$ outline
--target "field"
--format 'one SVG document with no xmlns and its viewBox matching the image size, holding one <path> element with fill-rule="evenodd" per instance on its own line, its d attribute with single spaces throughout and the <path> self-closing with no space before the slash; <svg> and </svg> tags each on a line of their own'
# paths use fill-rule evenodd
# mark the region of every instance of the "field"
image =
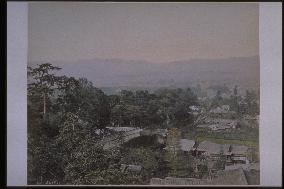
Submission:
<svg viewBox="0 0 284 189">
<path fill-rule="evenodd" d="M 232 144 L 245 145 L 251 147 L 258 147 L 258 130 L 256 129 L 245 130 L 245 129 L 238 131 L 228 133 L 222 132 L 211 132 L 203 128 L 199 128 L 189 132 L 184 133 L 184 138 L 197 140 L 198 141 L 202 141 L 206 140 L 217 143 L 222 144 Z"/>
</svg>

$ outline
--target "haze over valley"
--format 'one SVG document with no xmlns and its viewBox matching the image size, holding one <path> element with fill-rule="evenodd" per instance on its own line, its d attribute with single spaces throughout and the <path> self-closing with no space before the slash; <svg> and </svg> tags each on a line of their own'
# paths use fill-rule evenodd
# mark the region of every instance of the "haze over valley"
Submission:
<svg viewBox="0 0 284 189">
<path fill-rule="evenodd" d="M 222 59 L 216 59 L 212 60 L 204 59 L 197 59 L 180 61 L 163 63 L 152 63 L 145 61 L 136 61 L 117 59 L 103 59 L 81 60 L 70 62 L 52 62 L 52 64 L 63 68 L 61 72 L 64 74 L 78 78 L 80 77 L 84 77 L 93 82 L 96 87 L 138 87 L 145 88 L 174 87 L 187 87 L 195 85 L 199 83 L 205 87 L 216 84 L 220 84 L 233 85 L 237 84 L 245 88 L 255 87 L 259 85 L 259 60 L 257 55 L 252 57 L 245 57 Z M 32 66 L 38 64 L 38 62 L 32 62 Z"/>
</svg>

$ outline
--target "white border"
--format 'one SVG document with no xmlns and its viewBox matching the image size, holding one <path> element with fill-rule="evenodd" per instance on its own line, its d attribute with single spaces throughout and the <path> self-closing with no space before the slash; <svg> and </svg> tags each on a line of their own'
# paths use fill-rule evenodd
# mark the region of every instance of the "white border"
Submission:
<svg viewBox="0 0 284 189">
<path fill-rule="evenodd" d="M 26 77 L 27 73 L 27 51 L 28 45 L 27 18 L 28 8 L 27 3 L 9 2 L 7 4 L 7 186 L 19 186 L 27 184 L 27 128 L 27 91 L 26 93 L 27 85 L 27 81 Z"/>
<path fill-rule="evenodd" d="M 282 82 L 281 78 L 282 74 L 282 27 L 282 8 L 281 3 L 260 3 L 260 61 L 261 67 L 260 71 L 261 81 L 261 97 L 260 130 L 261 186 L 281 186 L 282 182 L 282 93 Z M 26 2 L 8 2 L 7 5 L 7 101 L 7 186 L 27 186 L 27 131 L 27 124 L 26 83 L 27 42 L 27 21 L 28 7 Z"/>
<path fill-rule="evenodd" d="M 260 41 L 260 82 L 261 86 L 260 95 L 260 164 L 261 168 L 260 177 L 261 185 L 270 186 L 282 186 L 282 109 L 282 31 L 282 3 L 260 3 Z"/>
</svg>

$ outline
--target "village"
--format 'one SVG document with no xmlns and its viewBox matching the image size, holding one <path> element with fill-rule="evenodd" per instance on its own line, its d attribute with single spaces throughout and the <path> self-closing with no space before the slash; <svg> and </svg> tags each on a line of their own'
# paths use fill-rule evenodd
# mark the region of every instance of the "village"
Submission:
<svg viewBox="0 0 284 189">
<path fill-rule="evenodd" d="M 41 161 L 28 161 L 36 165 L 31 170 L 30 183 L 60 184 L 61 183 L 82 184 L 148 185 L 258 185 L 260 180 L 259 157 L 259 90 L 252 88 L 244 88 L 237 85 L 229 86 L 223 84 L 182 88 L 160 88 L 153 90 L 127 90 L 123 89 L 111 94 L 106 94 L 100 89 L 95 87 L 86 79 L 82 78 L 78 80 L 64 76 L 56 78 L 59 87 L 51 90 L 53 94 L 48 99 L 37 92 L 41 89 L 31 83 L 28 107 L 30 114 L 29 123 L 33 138 L 45 136 L 46 142 L 43 141 L 40 153 L 36 154 L 37 150 L 31 145 L 30 156 L 39 158 Z M 31 74 L 37 74 L 38 69 L 32 69 Z M 41 168 L 46 166 L 47 173 Z M 43 156 L 39 154 L 48 154 L 51 156 Z M 43 66 L 52 67 L 49 63 Z M 209 92 L 213 87 L 214 93 Z M 53 150 L 52 154 L 46 153 Z M 34 143 L 36 139 L 29 142 Z M 42 127 L 37 126 L 42 123 Z M 41 171 L 38 175 L 36 171 Z"/>
<path fill-rule="evenodd" d="M 230 140 L 219 142 L 212 142 L 212 138 L 205 139 L 206 137 L 201 140 L 195 137 L 190 138 L 182 133 L 182 129 L 174 128 L 148 129 L 136 127 L 106 127 L 111 133 L 102 140 L 101 144 L 105 150 L 110 150 L 119 149 L 125 146 L 125 144 L 132 144 L 137 139 L 142 138 L 142 143 L 151 138 L 152 143 L 158 144 L 158 149 L 161 154 L 166 154 L 164 160 L 166 164 L 186 158 L 185 165 L 178 167 L 176 171 L 186 172 L 187 177 L 180 175 L 171 176 L 171 174 L 166 174 L 161 178 L 155 177 L 149 178 L 149 185 L 241 185 L 255 185 L 259 184 L 259 175 L 260 171 L 259 164 L 258 149 L 256 145 L 249 145 L 239 144 L 234 141 L 230 143 Z M 189 113 L 195 117 L 194 126 L 194 130 L 209 135 L 214 133 L 218 135 L 239 132 L 244 126 L 242 125 L 246 122 L 246 126 L 256 128 L 259 122 L 259 116 L 246 115 L 241 118 L 235 118 L 236 112 L 232 111 L 229 105 L 223 105 L 207 110 L 199 106 L 189 106 Z M 142 174 L 144 168 L 144 164 L 132 164 L 126 161 L 119 165 L 122 172 L 128 172 L 132 174 Z M 250 125 L 251 121 L 255 122 Z"/>
</svg>

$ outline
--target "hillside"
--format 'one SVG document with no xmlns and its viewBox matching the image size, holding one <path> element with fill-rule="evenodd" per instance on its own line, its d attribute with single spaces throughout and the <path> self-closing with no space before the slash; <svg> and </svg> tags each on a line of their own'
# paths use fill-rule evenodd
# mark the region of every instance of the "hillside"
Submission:
<svg viewBox="0 0 284 189">
<path fill-rule="evenodd" d="M 217 60 L 197 59 L 163 63 L 152 63 L 144 61 L 135 61 L 115 59 L 103 59 L 81 60 L 70 62 L 49 62 L 63 68 L 60 74 L 65 74 L 70 76 L 81 77 L 85 77 L 94 83 L 95 86 L 100 87 L 113 87 L 124 86 L 148 88 L 165 87 L 186 87 L 201 83 L 205 86 L 216 84 L 225 84 L 232 85 L 237 84 L 243 87 L 257 87 L 259 84 L 259 59 L 257 55 L 253 57 L 245 57 L 222 59 Z M 32 66 L 39 62 L 33 62 L 29 64 Z"/>
</svg>

